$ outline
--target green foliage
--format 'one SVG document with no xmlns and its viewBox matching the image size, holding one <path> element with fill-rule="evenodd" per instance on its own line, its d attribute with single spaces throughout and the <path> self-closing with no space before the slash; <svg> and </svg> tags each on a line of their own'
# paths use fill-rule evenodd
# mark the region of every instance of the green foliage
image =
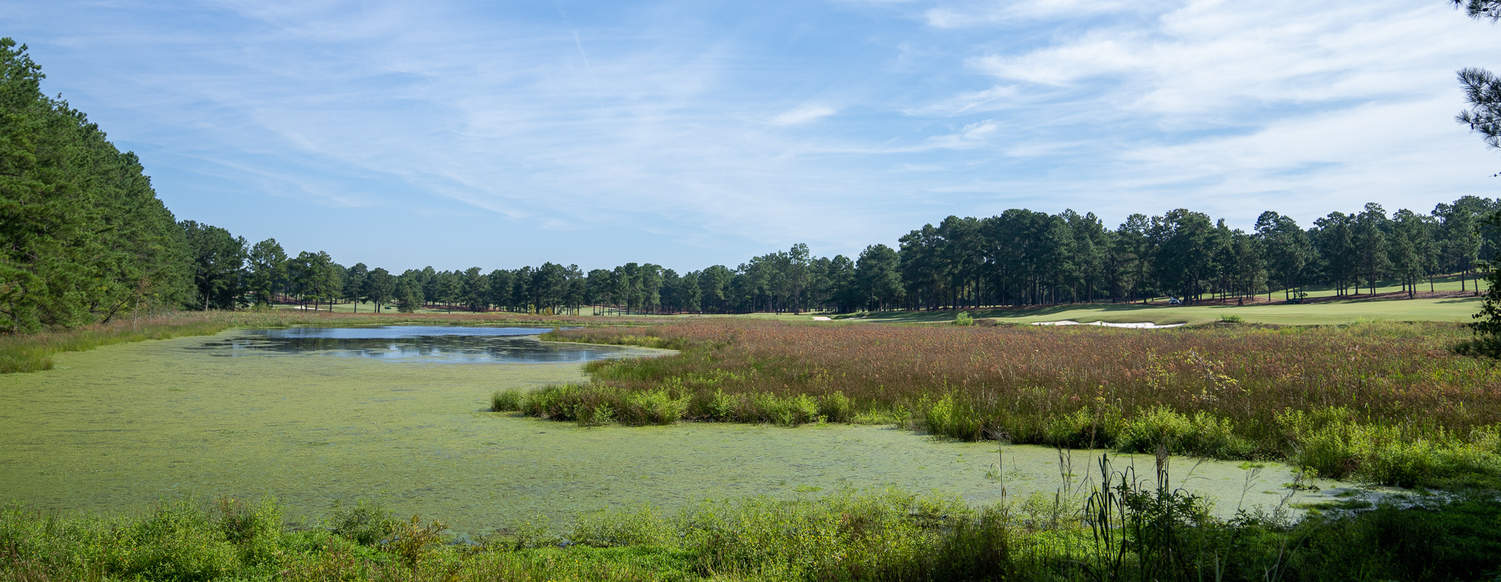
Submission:
<svg viewBox="0 0 1501 582">
<path fill-rule="evenodd" d="M 1164 407 L 1157 407 L 1145 411 L 1124 424 L 1115 438 L 1115 448 L 1123 452 L 1153 452 L 1162 447 L 1172 454 L 1187 454 L 1219 458 L 1246 458 L 1254 451 L 1253 446 L 1245 439 L 1237 435 L 1230 420 L 1219 418 L 1204 412 L 1198 412 L 1190 416 L 1176 412 Z"/>
<path fill-rule="evenodd" d="M 626 394 L 619 418 L 624 424 L 639 425 L 648 424 L 657 425 L 672 424 L 681 419 L 687 408 L 688 398 L 675 397 L 664 388 L 641 392 L 633 392 Z"/>
<path fill-rule="evenodd" d="M 0 217 L 0 321 L 0 332 L 33 332 L 45 326 L 71 327 L 110 319 L 138 309 L 171 306 L 186 298 L 188 253 L 183 234 L 154 192 L 136 155 L 117 151 L 98 127 L 64 101 L 45 97 L 40 91 L 41 69 L 13 39 L 0 38 Z"/>
<path fill-rule="evenodd" d="M 234 236 L 225 229 L 188 220 L 180 223 L 185 235 L 192 258 L 193 278 L 197 293 L 196 298 L 189 306 L 200 309 L 217 309 L 232 310 L 239 306 L 244 295 L 246 283 L 243 279 L 243 268 L 247 257 L 246 242 L 243 238 Z"/>
<path fill-rule="evenodd" d="M 956 399 L 952 394 L 945 394 L 925 409 L 924 424 L 930 433 L 969 441 L 980 440 L 986 436 L 983 432 L 984 424 L 967 400 Z"/>
<path fill-rule="evenodd" d="M 1291 460 L 1301 466 L 1312 469 L 1322 476 L 1336 478 L 1358 475 L 1376 482 L 1409 487 L 1422 484 L 1445 485 L 1455 481 L 1494 484 L 1501 476 L 1501 451 L 1496 450 L 1494 436 L 1496 428 L 1479 429 L 1469 439 L 1462 439 L 1445 431 L 1430 432 L 1411 425 L 1386 425 L 1362 422 L 1349 409 L 1334 407 L 1309 411 L 1287 411 L 1277 416 L 1277 423 L 1293 451 Z"/>
<path fill-rule="evenodd" d="M 1480 311 L 1472 316 L 1476 320 L 1469 325 L 1475 335 L 1474 339 L 1458 345 L 1455 350 L 1463 354 L 1501 358 L 1501 283 L 1501 268 L 1493 267 L 1487 276 L 1489 288 L 1483 299 Z M 1487 220 L 1492 226 L 1501 227 L 1501 211 L 1489 216 Z"/>
<path fill-rule="evenodd" d="M 1285 568 L 1306 580 L 1363 579 L 1420 580 L 1492 580 L 1501 569 L 1501 537 L 1495 528 L 1501 523 L 1501 504 L 1481 498 L 1467 498 L 1436 506 L 1405 507 L 1386 503 L 1369 512 L 1309 520 L 1294 528 L 1287 538 L 1303 542 L 1297 550 L 1287 557 Z"/>
<path fill-rule="evenodd" d="M 112 556 L 116 560 L 112 569 L 125 576 L 138 576 L 161 580 L 210 580 L 220 577 L 235 568 L 239 552 L 214 525 L 206 515 L 189 507 L 163 507 L 146 519 L 127 527 L 120 533 L 128 541 L 126 546 L 130 551 Z"/>
<path fill-rule="evenodd" d="M 845 423 L 851 422 L 855 415 L 853 401 L 842 392 L 837 391 L 820 397 L 818 413 L 828 422 Z"/>
<path fill-rule="evenodd" d="M 596 547 L 647 546 L 670 546 L 679 540 L 677 524 L 648 507 L 643 507 L 634 512 L 599 512 L 581 516 L 568 538 L 571 542 Z"/>
<path fill-rule="evenodd" d="M 426 521 L 414 514 L 409 520 L 397 522 L 395 530 L 390 539 L 383 541 L 381 545 L 383 549 L 396 555 L 410 568 L 415 568 L 427 557 L 438 550 L 443 543 L 443 533 L 447 528 L 441 521 Z"/>
<path fill-rule="evenodd" d="M 497 412 L 503 412 L 518 411 L 522 409 L 522 404 L 525 398 L 525 391 L 518 389 L 507 389 L 494 392 L 491 399 L 491 410 Z"/>
<path fill-rule="evenodd" d="M 0 506 L 0 579 L 295 580 L 961 580 L 1327 580 L 1332 579 L 1487 580 L 1501 569 L 1501 506 L 1483 494 L 1320 514 L 1293 525 L 1271 516 L 1242 513 L 1227 521 L 1208 516 L 1201 500 L 1171 486 L 1165 465 L 1154 479 L 1140 479 L 1133 471 L 1115 472 L 1101 459 L 1106 482 L 1093 488 L 1082 512 L 1063 512 L 1053 519 L 1008 507 L 972 508 L 957 500 L 897 493 L 867 494 L 840 493 L 820 498 L 786 500 L 763 497 L 703 504 L 671 516 L 646 508 L 581 515 L 570 528 L 548 532 L 528 529 L 486 538 L 482 545 L 450 544 L 441 523 L 417 518 L 399 521 L 375 506 L 335 513 L 324 528 L 290 530 L 281 522 L 275 504 L 222 501 L 215 510 L 176 503 L 135 519 L 61 518 Z"/>
<path fill-rule="evenodd" d="M 968 311 L 960 311 L 955 317 L 953 324 L 959 326 L 970 326 L 974 325 L 974 320 Z"/>
<path fill-rule="evenodd" d="M 423 300 L 420 284 L 414 280 L 405 276 L 397 282 L 395 299 L 398 309 L 402 313 L 412 313 L 422 306 Z"/>
<path fill-rule="evenodd" d="M 330 531 L 361 545 L 372 546 L 391 539 L 403 524 L 379 504 L 361 499 L 354 507 L 336 509 L 330 517 L 329 522 Z"/>
<path fill-rule="evenodd" d="M 221 498 L 217 504 L 215 516 L 226 540 L 238 548 L 241 563 L 256 565 L 274 562 L 284 527 L 280 508 L 273 499 L 267 498 L 254 505 L 237 499 Z"/>
</svg>

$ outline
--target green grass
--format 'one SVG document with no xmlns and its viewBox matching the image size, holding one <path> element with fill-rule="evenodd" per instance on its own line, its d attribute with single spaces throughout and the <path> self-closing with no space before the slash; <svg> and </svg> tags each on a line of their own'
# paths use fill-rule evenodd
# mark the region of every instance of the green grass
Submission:
<svg viewBox="0 0 1501 582">
<path fill-rule="evenodd" d="M 0 578 L 27 580 L 72 579 L 215 580 L 983 580 L 1264 580 L 1268 578 L 1296 580 L 1490 580 L 1501 568 L 1501 504 L 1476 496 L 1427 501 L 1413 509 L 1386 504 L 1354 513 L 1336 510 L 1292 524 L 1276 514 L 1243 513 L 1226 520 L 1205 513 L 1199 500 L 1162 482 L 1141 482 L 1128 470 L 1089 488 L 1089 502 L 1082 507 L 1047 501 L 973 508 L 955 499 L 893 492 L 786 500 L 765 497 L 702 503 L 670 514 L 646 507 L 580 515 L 568 528 L 522 527 L 456 545 L 441 521 L 401 516 L 372 505 L 337 511 L 327 518 L 290 527 L 276 502 L 171 503 L 134 516 L 104 515 L 63 518 L 14 506 L 0 507 Z"/>
<path fill-rule="evenodd" d="M 1431 290 L 1436 293 L 1446 293 L 1473 292 L 1475 289 L 1476 277 L 1464 277 L 1463 283 L 1459 275 L 1447 275 L 1434 278 Z M 1401 293 L 1402 289 L 1400 282 L 1390 281 L 1384 282 L 1378 281 L 1375 291 L 1377 295 Z M 1312 286 L 1304 290 L 1309 298 L 1334 297 L 1337 291 L 1331 287 L 1317 286 Z M 1419 282 L 1417 288 L 1418 294 L 1425 294 L 1430 292 L 1430 284 L 1426 279 Z M 1482 292 L 1489 287 L 1483 274 L 1478 280 Z M 1282 290 L 1277 290 L 1273 292 L 1273 301 L 1282 300 Z M 1360 295 L 1370 294 L 1370 290 L 1362 284 Z"/>
</svg>

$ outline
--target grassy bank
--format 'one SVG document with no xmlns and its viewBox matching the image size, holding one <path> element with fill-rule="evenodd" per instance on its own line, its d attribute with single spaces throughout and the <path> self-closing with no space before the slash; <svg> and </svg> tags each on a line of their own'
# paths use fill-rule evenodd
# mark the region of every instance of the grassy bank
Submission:
<svg viewBox="0 0 1501 582">
<path fill-rule="evenodd" d="M 1494 482 L 1501 473 L 1501 368 L 1490 361 L 1453 355 L 1446 348 L 1469 334 L 1454 324 L 1367 324 L 1339 327 L 1260 329 L 1242 326 L 1145 332 L 1135 330 L 801 325 L 719 319 L 651 327 L 562 331 L 550 337 L 579 341 L 677 347 L 683 352 L 671 357 L 591 363 L 592 384 L 553 387 L 536 393 L 499 394 L 493 407 L 583 423 L 657 424 L 682 419 L 795 424 L 817 421 L 902 423 L 939 435 L 968 440 L 997 437 L 1016 442 L 1071 447 L 1104 446 L 1127 452 L 1148 452 L 1160 445 L 1175 453 L 1223 458 L 1284 459 L 1330 477 L 1356 476 L 1388 485 L 1436 485 L 1462 481 Z"/>
<path fill-rule="evenodd" d="M 58 519 L 12 506 L 0 510 L 0 578 L 30 580 L 97 579 L 197 580 L 981 580 L 1330 580 L 1490 580 L 1501 568 L 1501 505 L 1482 499 L 1454 499 L 1419 508 L 1380 507 L 1358 512 L 1336 511 L 1291 524 L 1273 514 L 1241 514 L 1230 520 L 1215 519 L 1199 509 L 1198 500 L 1163 486 L 1135 486 L 1131 475 L 1120 475 L 1107 486 L 1096 487 L 1085 506 L 971 507 L 949 500 L 892 493 L 873 495 L 838 494 L 811 500 L 786 501 L 763 498 L 705 504 L 671 515 L 648 508 L 586 515 L 565 531 L 531 526 L 460 543 L 447 536 L 441 522 L 394 515 L 363 503 L 337 512 L 316 523 L 288 526 L 275 502 L 245 503 L 227 499 L 208 505 L 172 504 L 135 518 Z"/>
<path fill-rule="evenodd" d="M 393 312 L 378 314 L 364 312 L 357 314 L 283 310 L 233 311 L 176 312 L 121 319 L 109 323 L 74 329 L 54 330 L 22 335 L 0 335 L 0 373 L 26 372 L 50 369 L 53 365 L 52 356 L 60 352 L 81 351 L 105 345 L 154 339 L 213 334 L 232 328 L 271 328 L 298 325 L 327 325 L 350 326 L 417 324 L 438 325 L 459 325 L 594 326 L 627 323 L 641 324 L 640 318 L 620 321 L 586 317 L 541 316 L 509 313 L 432 313 L 404 314 Z"/>
</svg>

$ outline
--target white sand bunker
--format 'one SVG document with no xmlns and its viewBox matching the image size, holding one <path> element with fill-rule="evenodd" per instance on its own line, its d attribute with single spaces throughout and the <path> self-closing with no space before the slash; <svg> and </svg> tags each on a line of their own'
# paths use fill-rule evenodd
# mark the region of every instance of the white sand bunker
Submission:
<svg viewBox="0 0 1501 582">
<path fill-rule="evenodd" d="M 1040 322 L 1035 322 L 1031 325 L 1040 326 L 1057 326 L 1090 325 L 1105 327 L 1137 329 L 1164 329 L 1180 327 L 1184 325 L 1183 323 L 1167 324 L 1158 324 L 1151 322 L 1114 323 L 1098 321 L 1094 322 L 1082 323 L 1071 320 L 1060 320 L 1062 321 Z"/>
<path fill-rule="evenodd" d="M 816 316 L 812 317 L 813 322 L 814 321 L 831 321 L 833 320 L 829 317 L 823 316 Z"/>
</svg>

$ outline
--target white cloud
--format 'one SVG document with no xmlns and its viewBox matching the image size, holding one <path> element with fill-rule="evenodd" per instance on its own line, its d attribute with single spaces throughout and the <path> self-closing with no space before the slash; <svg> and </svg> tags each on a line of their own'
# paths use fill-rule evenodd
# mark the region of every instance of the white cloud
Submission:
<svg viewBox="0 0 1501 582">
<path fill-rule="evenodd" d="M 923 19 L 928 26 L 943 29 L 963 28 L 1017 23 L 1029 21 L 1085 17 L 1141 9 L 1146 2 L 1132 2 L 1121 0 L 1024 0 L 1018 1 L 973 0 L 945 3 L 924 11 Z"/>
<path fill-rule="evenodd" d="M 1152 29 L 1099 28 L 1077 37 L 1019 54 L 988 54 L 968 60 L 973 69 L 1005 81 L 1051 86 L 1109 87 L 1106 101 L 1127 109 L 1161 116 L 1222 112 L 1235 107 L 1256 107 L 1279 103 L 1301 104 L 1424 94 L 1452 90 L 1451 71 L 1465 63 L 1482 61 L 1498 47 L 1494 31 L 1462 20 L 1440 3 L 1415 7 L 1403 2 L 1380 2 L 1355 6 L 1295 1 L 1231 2 L 1197 0 L 1161 15 Z"/>
<path fill-rule="evenodd" d="M 834 115 L 837 111 L 833 108 L 825 105 L 815 104 L 804 104 L 778 114 L 772 117 L 769 121 L 772 125 L 781 126 L 793 126 L 806 124 Z"/>
<path fill-rule="evenodd" d="M 909 108 L 904 111 L 907 115 L 922 116 L 954 116 L 1003 110 L 1015 103 L 1019 94 L 1018 89 L 1012 85 L 997 85 L 987 89 L 961 93 L 952 97 L 918 107 Z"/>
</svg>

